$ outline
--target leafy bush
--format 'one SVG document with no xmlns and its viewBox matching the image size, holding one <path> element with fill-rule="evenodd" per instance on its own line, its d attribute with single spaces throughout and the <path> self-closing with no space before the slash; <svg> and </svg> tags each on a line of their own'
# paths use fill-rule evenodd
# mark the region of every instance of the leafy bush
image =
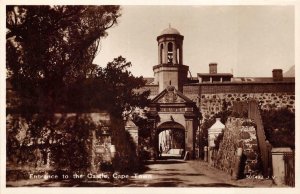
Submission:
<svg viewBox="0 0 300 194">
<path fill-rule="evenodd" d="M 263 123 L 265 129 L 266 135 L 266 137 L 272 145 L 272 146 L 277 147 L 288 147 L 295 148 L 295 113 L 291 112 L 290 110 L 286 108 L 281 108 L 283 109 L 273 110 L 262 110 L 261 112 Z"/>
</svg>

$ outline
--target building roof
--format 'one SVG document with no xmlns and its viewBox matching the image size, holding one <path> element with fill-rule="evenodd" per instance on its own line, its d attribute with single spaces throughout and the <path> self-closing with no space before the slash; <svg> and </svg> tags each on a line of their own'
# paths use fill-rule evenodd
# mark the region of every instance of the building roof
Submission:
<svg viewBox="0 0 300 194">
<path fill-rule="evenodd" d="M 274 83 L 274 81 L 272 77 L 233 77 L 233 80 L 230 82 L 234 84 L 245 83 Z M 199 83 L 198 78 L 199 77 L 203 77 L 210 76 L 215 77 L 212 75 L 219 76 L 228 76 L 228 77 L 233 75 L 231 74 L 222 73 L 218 74 L 207 74 L 197 73 L 198 77 L 191 77 L 186 84 L 190 84 L 192 83 L 197 84 Z M 295 77 L 283 77 L 283 80 L 281 81 L 276 81 L 276 83 L 284 82 L 284 83 L 288 82 L 289 83 L 295 83 Z M 143 79 L 146 80 L 146 85 L 154 85 L 154 78 L 148 77 Z M 228 82 L 227 83 L 228 85 Z"/>
<path fill-rule="evenodd" d="M 146 81 L 146 85 L 151 84 L 153 84 L 154 80 L 154 78 L 152 77 L 146 77 L 142 78 Z"/>
<path fill-rule="evenodd" d="M 229 76 L 227 77 L 231 76 L 232 78 L 233 75 L 229 73 L 212 73 L 214 74 L 208 73 L 197 73 L 198 77 L 205 77 L 212 76 L 210 77 L 224 76 Z"/>
<path fill-rule="evenodd" d="M 175 34 L 180 35 L 180 33 L 177 29 L 173 28 L 170 26 L 169 27 L 163 30 L 160 35 L 171 34 Z"/>
<path fill-rule="evenodd" d="M 249 82 L 266 83 L 270 83 L 274 82 L 273 77 L 234 77 L 233 80 L 233 82 Z M 283 80 L 281 81 L 288 82 L 295 82 L 295 77 L 283 77 Z"/>
<path fill-rule="evenodd" d="M 130 127 L 136 127 L 136 124 L 130 119 L 128 119 L 125 124 L 125 125 L 127 128 Z"/>
<path fill-rule="evenodd" d="M 224 129 L 225 127 L 225 126 L 220 120 L 220 118 L 216 118 L 216 122 L 208 129 L 211 130 Z"/>
</svg>

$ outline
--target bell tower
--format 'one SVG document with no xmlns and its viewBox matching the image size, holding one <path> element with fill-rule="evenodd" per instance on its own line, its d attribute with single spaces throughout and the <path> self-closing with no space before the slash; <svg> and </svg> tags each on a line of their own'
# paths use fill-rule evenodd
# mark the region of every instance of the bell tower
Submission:
<svg viewBox="0 0 300 194">
<path fill-rule="evenodd" d="M 186 83 L 187 79 L 188 66 L 183 65 L 183 52 L 182 48 L 184 36 L 181 35 L 178 30 L 170 26 L 162 31 L 160 35 L 157 37 L 158 47 L 158 65 L 153 66 L 154 76 L 154 83 L 159 84 L 159 92 L 163 91 L 167 86 L 172 85 L 178 90 L 182 92 L 183 84 Z"/>
</svg>

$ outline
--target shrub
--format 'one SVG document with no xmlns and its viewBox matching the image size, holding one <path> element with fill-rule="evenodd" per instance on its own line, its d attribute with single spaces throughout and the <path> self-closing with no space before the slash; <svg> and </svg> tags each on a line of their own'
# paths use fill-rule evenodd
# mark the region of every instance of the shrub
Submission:
<svg viewBox="0 0 300 194">
<path fill-rule="evenodd" d="M 287 108 L 281 108 L 283 109 L 273 110 L 275 109 L 268 110 L 264 110 L 261 112 L 263 123 L 265 129 L 266 135 L 267 140 L 275 147 L 285 147 L 287 146 L 293 148 L 295 147 L 295 113 L 291 111 Z"/>
</svg>

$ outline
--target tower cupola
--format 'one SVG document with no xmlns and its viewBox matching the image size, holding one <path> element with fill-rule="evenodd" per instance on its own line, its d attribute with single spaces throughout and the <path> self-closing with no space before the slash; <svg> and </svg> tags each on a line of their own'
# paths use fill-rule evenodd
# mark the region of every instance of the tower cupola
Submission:
<svg viewBox="0 0 300 194">
<path fill-rule="evenodd" d="M 157 38 L 158 44 L 159 57 L 157 58 L 159 59 L 158 64 L 182 64 L 182 45 L 184 37 L 182 36 L 178 30 L 169 26 L 168 28 L 164 29 L 161 33 Z"/>
<path fill-rule="evenodd" d="M 154 78 L 155 78 L 154 82 L 159 85 L 159 92 L 163 91 L 167 86 L 171 85 L 180 91 L 182 91 L 183 85 L 187 80 L 188 66 L 183 65 L 183 48 L 182 50 L 184 35 L 183 37 L 177 29 L 173 28 L 169 25 L 169 27 L 163 30 L 157 38 L 158 46 L 158 64 L 153 67 L 154 74 Z"/>
</svg>

